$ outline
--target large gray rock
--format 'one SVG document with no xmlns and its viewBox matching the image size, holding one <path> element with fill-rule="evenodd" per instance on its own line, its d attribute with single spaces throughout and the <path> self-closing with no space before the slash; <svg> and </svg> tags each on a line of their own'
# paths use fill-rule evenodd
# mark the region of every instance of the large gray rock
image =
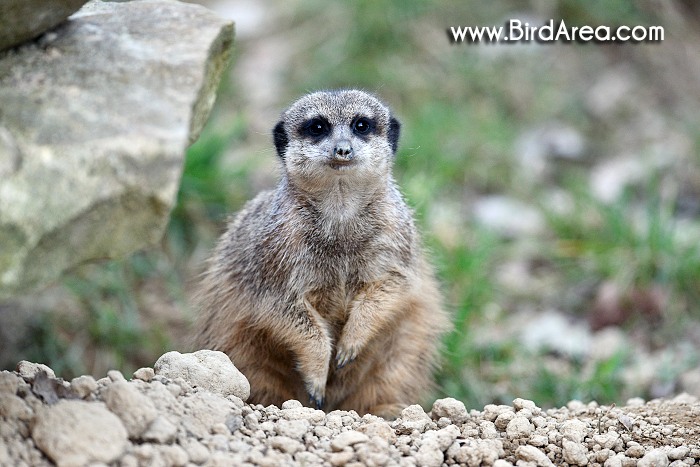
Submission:
<svg viewBox="0 0 700 467">
<path fill-rule="evenodd" d="M 0 51 L 33 38 L 58 25 L 81 7 L 88 0 L 3 0 L 0 4 Z"/>
<path fill-rule="evenodd" d="M 0 247 L 0 297 L 23 292 L 57 278 L 64 270 L 91 259 L 123 256 L 160 239 L 177 193 L 186 147 L 197 138 L 214 102 L 217 85 L 229 59 L 234 26 L 201 6 L 165 0 L 143 0 L 123 3 L 92 1 L 43 40 L 0 53 Z"/>
</svg>

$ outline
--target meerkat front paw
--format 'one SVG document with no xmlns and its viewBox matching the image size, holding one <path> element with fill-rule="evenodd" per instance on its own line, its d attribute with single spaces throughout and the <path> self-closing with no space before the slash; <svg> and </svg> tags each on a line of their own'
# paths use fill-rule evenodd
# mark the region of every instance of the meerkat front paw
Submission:
<svg viewBox="0 0 700 467">
<path fill-rule="evenodd" d="M 324 404 L 325 396 L 325 380 L 323 384 L 313 383 L 306 385 L 307 391 L 309 395 L 309 403 L 314 406 L 318 409 L 322 409 Z"/>
<path fill-rule="evenodd" d="M 341 342 L 338 347 L 335 359 L 337 369 L 341 369 L 348 364 L 353 362 L 359 354 L 359 347 L 355 345 L 343 345 Z"/>
</svg>

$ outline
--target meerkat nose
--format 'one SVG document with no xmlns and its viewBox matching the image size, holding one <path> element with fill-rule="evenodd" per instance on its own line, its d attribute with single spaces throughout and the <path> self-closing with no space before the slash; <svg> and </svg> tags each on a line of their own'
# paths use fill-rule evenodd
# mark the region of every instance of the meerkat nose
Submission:
<svg viewBox="0 0 700 467">
<path fill-rule="evenodd" d="M 333 157 L 337 160 L 349 161 L 353 159 L 353 149 L 349 140 L 343 139 L 337 142 L 333 151 Z"/>
</svg>

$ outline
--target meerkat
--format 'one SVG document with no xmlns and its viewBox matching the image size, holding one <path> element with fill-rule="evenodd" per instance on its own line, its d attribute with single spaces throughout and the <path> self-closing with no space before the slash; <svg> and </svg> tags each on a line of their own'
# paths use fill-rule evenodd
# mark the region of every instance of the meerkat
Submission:
<svg viewBox="0 0 700 467">
<path fill-rule="evenodd" d="M 284 111 L 272 134 L 281 167 L 281 178 L 276 189 L 261 193 L 251 201 L 229 223 L 214 252 L 201 284 L 196 346 L 226 352 L 251 383 L 250 402 L 268 405 L 295 399 L 326 410 L 342 409 L 394 417 L 407 405 L 417 403 L 431 390 L 442 335 L 450 328 L 432 268 L 425 257 L 412 213 L 399 191 L 391 173 L 401 127 L 388 108 L 373 95 L 360 90 L 319 91 L 304 96 Z"/>
</svg>

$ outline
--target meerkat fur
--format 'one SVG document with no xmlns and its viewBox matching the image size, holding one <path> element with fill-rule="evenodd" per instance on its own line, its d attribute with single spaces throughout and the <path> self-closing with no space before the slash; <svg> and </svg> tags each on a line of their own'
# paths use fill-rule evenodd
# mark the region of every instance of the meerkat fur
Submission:
<svg viewBox="0 0 700 467">
<path fill-rule="evenodd" d="M 211 258 L 198 295 L 199 313 L 196 346 L 224 351 L 251 382 L 251 402 L 268 405 L 295 399 L 326 410 L 340 409 L 395 417 L 404 406 L 420 402 L 432 388 L 441 337 L 450 327 L 431 265 L 427 263 L 412 215 L 391 174 L 401 126 L 387 107 L 371 94 L 358 90 L 318 91 L 304 96 L 284 111 L 272 134 L 282 170 L 281 179 L 275 189 L 261 193 L 231 220 Z"/>
</svg>

